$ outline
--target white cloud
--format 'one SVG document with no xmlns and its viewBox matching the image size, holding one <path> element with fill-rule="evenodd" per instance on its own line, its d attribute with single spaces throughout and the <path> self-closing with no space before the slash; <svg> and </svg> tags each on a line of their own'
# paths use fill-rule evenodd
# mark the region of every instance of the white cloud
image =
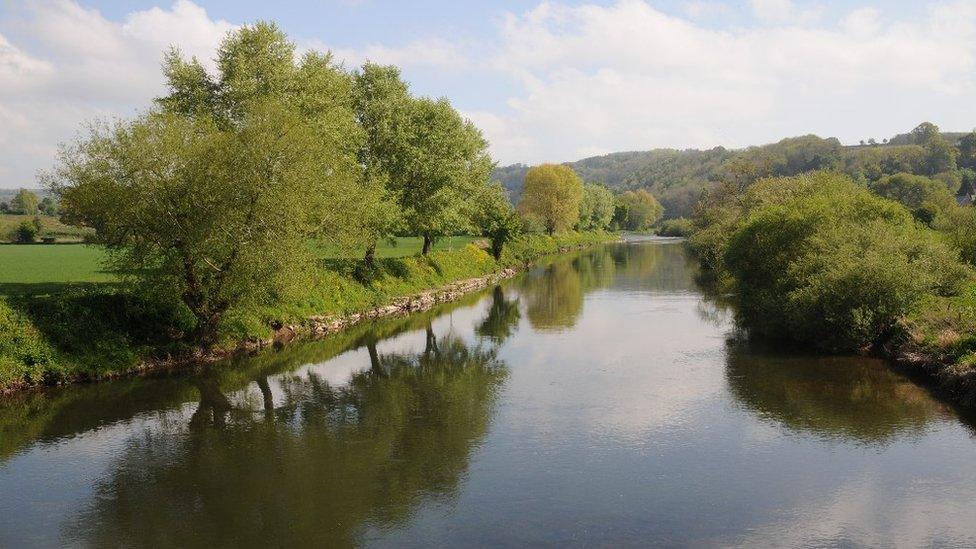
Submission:
<svg viewBox="0 0 976 549">
<path fill-rule="evenodd" d="M 821 10 L 816 8 L 800 9 L 796 6 L 792 0 L 749 0 L 754 14 L 758 19 L 769 22 L 782 23 L 806 23 L 815 20 L 820 16 Z"/>
<path fill-rule="evenodd" d="M 953 128 L 973 127 L 974 71 L 976 8 L 969 2 L 935 5 L 926 19 L 881 25 L 879 12 L 859 9 L 837 23 L 810 25 L 771 21 L 801 12 L 790 2 L 753 1 L 753 6 L 769 23 L 756 28 L 713 29 L 661 12 L 642 0 L 622 0 L 611 6 L 543 4 L 523 14 L 507 14 L 501 32 L 501 51 L 492 66 L 520 79 L 524 89 L 508 98 L 508 112 L 470 113 L 484 127 L 501 161 L 572 160 L 588 152 L 695 146 L 742 146 L 810 132 L 852 139 L 870 132 L 896 133 L 926 118 Z"/>
<path fill-rule="evenodd" d="M 360 65 L 366 61 L 382 64 L 393 64 L 405 68 L 423 66 L 447 69 L 461 69 L 469 67 L 470 61 L 455 44 L 439 38 L 430 38 L 410 42 L 402 46 L 392 47 L 381 44 L 372 44 L 361 49 L 330 48 L 336 59 L 344 62 L 346 66 L 353 67 Z M 313 43 L 310 48 L 323 51 L 330 50 L 324 43 Z"/>
<path fill-rule="evenodd" d="M 718 1 L 708 0 L 690 0 L 685 3 L 684 8 L 685 13 L 690 17 L 694 19 L 702 18 L 715 17 L 728 14 L 730 10 L 728 6 Z"/>
<path fill-rule="evenodd" d="M 204 9 L 187 0 L 176 0 L 169 9 L 154 8 L 131 13 L 121 22 L 111 21 L 95 10 L 85 8 L 69 0 L 30 3 L 20 32 L 29 37 L 29 52 L 0 34 L 0 159 L 0 187 L 33 186 L 35 171 L 51 166 L 58 143 L 71 138 L 83 123 L 94 118 L 130 114 L 147 106 L 152 98 L 163 92 L 160 65 L 163 52 L 175 43 L 188 55 L 196 55 L 209 64 L 221 38 L 234 27 L 228 22 L 211 20 Z"/>
</svg>

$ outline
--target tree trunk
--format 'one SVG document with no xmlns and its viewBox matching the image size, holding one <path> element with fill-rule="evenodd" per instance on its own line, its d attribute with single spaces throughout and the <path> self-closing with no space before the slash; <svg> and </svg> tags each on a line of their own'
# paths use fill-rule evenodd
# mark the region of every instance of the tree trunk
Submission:
<svg viewBox="0 0 976 549">
<path fill-rule="evenodd" d="M 200 311 L 193 311 L 197 319 L 197 323 L 192 333 L 192 339 L 206 349 L 208 349 L 215 343 L 221 315 L 219 313 L 215 313 Z"/>
<path fill-rule="evenodd" d="M 497 239 L 493 239 L 491 242 L 491 251 L 493 256 L 496 261 L 500 261 L 503 249 L 503 244 L 501 240 Z"/>
<path fill-rule="evenodd" d="M 423 238 L 423 242 L 422 255 L 427 255 L 431 249 L 432 241 L 430 235 L 424 233 Z"/>
<path fill-rule="evenodd" d="M 373 268 L 375 262 L 375 254 L 377 245 L 375 241 L 367 248 L 364 259 L 364 261 L 367 267 Z"/>
</svg>

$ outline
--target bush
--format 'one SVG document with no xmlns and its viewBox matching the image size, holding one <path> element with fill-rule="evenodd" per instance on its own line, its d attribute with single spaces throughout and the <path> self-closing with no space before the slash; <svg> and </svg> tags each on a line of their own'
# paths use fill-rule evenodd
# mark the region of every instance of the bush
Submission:
<svg viewBox="0 0 976 549">
<path fill-rule="evenodd" d="M 31 243 L 35 242 L 39 231 L 35 223 L 26 220 L 21 222 L 13 232 L 11 239 L 13 242 L 20 243 Z"/>
<path fill-rule="evenodd" d="M 735 282 L 740 320 L 754 334 L 806 343 L 831 351 L 853 350 L 872 344 L 919 300 L 928 294 L 951 295 L 969 275 L 969 270 L 957 261 L 957 252 L 942 242 L 938 234 L 916 223 L 905 207 L 876 196 L 842 176 L 833 176 L 812 187 L 810 179 L 796 178 L 779 181 L 775 200 L 767 192 L 764 205 L 753 208 L 731 235 L 723 260 Z"/>
<path fill-rule="evenodd" d="M 661 222 L 657 230 L 658 236 L 673 237 L 686 237 L 691 235 L 694 229 L 692 220 L 683 218 L 668 219 Z"/>
</svg>

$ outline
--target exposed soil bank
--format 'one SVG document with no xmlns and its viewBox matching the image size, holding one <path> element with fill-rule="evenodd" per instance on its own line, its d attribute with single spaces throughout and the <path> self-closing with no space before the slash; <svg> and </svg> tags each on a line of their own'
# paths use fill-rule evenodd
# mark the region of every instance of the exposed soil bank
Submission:
<svg viewBox="0 0 976 549">
<path fill-rule="evenodd" d="M 976 368 L 971 364 L 951 356 L 944 355 L 917 341 L 909 334 L 895 336 L 879 348 L 880 354 L 892 362 L 895 368 L 909 376 L 921 378 L 931 384 L 933 390 L 942 398 L 954 404 L 966 407 L 976 407 Z"/>
</svg>

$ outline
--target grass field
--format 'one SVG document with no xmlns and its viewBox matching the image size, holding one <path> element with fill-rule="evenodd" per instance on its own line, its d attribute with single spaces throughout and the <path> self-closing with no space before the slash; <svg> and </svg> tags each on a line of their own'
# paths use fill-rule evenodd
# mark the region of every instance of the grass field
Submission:
<svg viewBox="0 0 976 549">
<path fill-rule="evenodd" d="M 61 244 L 55 245 L 33 244 L 29 245 L 0 245 L 0 294 L 45 294 L 57 292 L 70 284 L 87 284 L 113 282 L 116 278 L 113 273 L 105 271 L 102 262 L 106 253 L 97 247 L 83 244 Z M 420 254 L 423 240 L 415 237 L 396 238 L 396 243 L 382 242 L 377 249 L 377 257 L 382 258 L 402 257 Z M 434 250 L 446 250 L 459 249 L 475 239 L 466 235 L 442 239 L 434 246 Z M 335 257 L 340 254 L 323 250 L 325 257 Z"/>
<path fill-rule="evenodd" d="M 51 293 L 63 289 L 68 283 L 85 284 L 110 282 L 116 279 L 113 274 L 104 270 L 101 263 L 105 253 L 97 247 L 81 244 L 59 244 L 55 245 L 34 244 L 30 245 L 0 245 L 0 294 L 38 293 Z"/>
</svg>

